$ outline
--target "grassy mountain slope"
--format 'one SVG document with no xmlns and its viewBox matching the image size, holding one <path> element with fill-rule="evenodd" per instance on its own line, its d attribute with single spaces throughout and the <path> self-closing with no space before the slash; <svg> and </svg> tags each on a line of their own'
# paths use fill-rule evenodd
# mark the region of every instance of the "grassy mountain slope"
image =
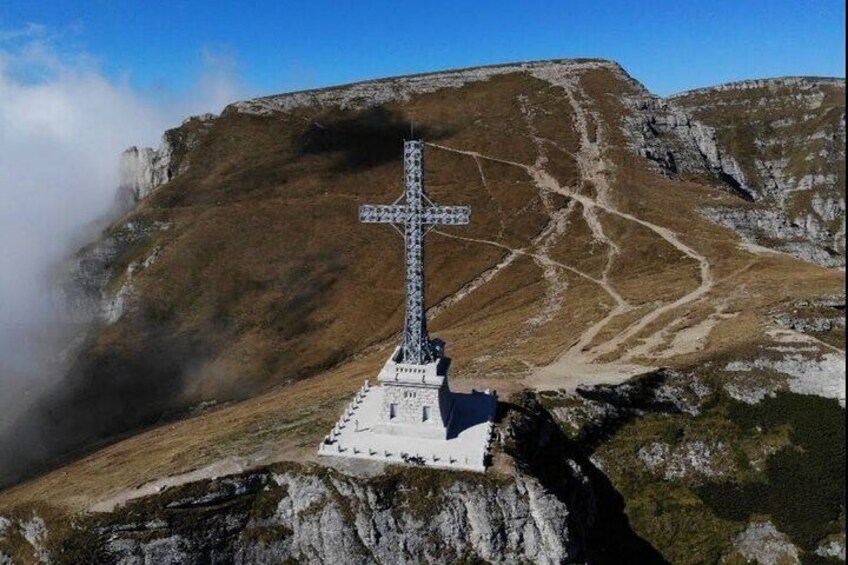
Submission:
<svg viewBox="0 0 848 565">
<path fill-rule="evenodd" d="M 402 245 L 390 227 L 357 224 L 358 204 L 393 202 L 402 186 L 401 142 L 411 128 L 428 142 L 426 168 L 431 199 L 442 204 L 469 204 L 473 211 L 470 226 L 435 230 L 428 237 L 428 296 L 432 334 L 447 340 L 455 388 L 495 388 L 504 397 L 527 386 L 555 397 L 551 409 L 584 405 L 577 387 L 620 386 L 630 377 L 664 366 L 685 375 L 709 366 L 718 409 L 703 409 L 715 419 L 692 424 L 686 412 L 674 412 L 672 425 L 692 430 L 689 437 L 669 432 L 669 446 L 721 428 L 736 378 L 773 392 L 794 386 L 781 371 L 766 368 L 739 374 L 722 370 L 727 364 L 783 355 L 776 315 L 843 291 L 843 273 L 747 244 L 734 231 L 709 220 L 701 210 L 747 206 L 714 176 L 663 175 L 634 151 L 626 122 L 651 95 L 614 63 L 590 60 L 525 64 L 401 78 L 234 104 L 202 128 L 176 155 L 187 167 L 114 225 L 104 237 L 133 225 L 157 226 L 113 258 L 110 293 L 126 295 L 119 317 L 98 326 L 80 351 L 66 387 L 41 401 L 48 416 L 20 427 L 39 439 L 46 454 L 79 453 L 95 438 L 112 444 L 43 476 L 0 492 L 0 509 L 49 502 L 67 511 L 101 507 L 137 494 L 153 493 L 164 476 L 186 481 L 280 460 L 313 461 L 315 448 L 352 392 L 375 374 L 397 339 L 403 316 Z M 667 555 L 685 555 L 681 540 L 654 518 L 712 524 L 704 550 L 728 556 L 749 515 L 721 516 L 696 494 L 705 479 L 672 477 L 679 500 L 658 500 L 635 453 L 666 432 L 635 403 L 635 411 L 599 442 L 579 445 L 598 453 L 615 484 L 633 504 L 634 527 Z M 834 354 L 827 328 L 805 345 L 811 363 Z M 735 446 L 752 442 L 749 426 L 720 440 Z M 728 472 L 720 477 L 742 482 L 761 475 Z M 739 457 L 769 456 L 739 447 Z M 15 445 L 6 443 L 7 454 L 25 457 Z M 775 446 L 793 445 L 776 431 Z M 47 457 L 33 460 L 31 469 L 44 468 Z M 118 442 L 115 436 L 150 428 Z"/>
</svg>

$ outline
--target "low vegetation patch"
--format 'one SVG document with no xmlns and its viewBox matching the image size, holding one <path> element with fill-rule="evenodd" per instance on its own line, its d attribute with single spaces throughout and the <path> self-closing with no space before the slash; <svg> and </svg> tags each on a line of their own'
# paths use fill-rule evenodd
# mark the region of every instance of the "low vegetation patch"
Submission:
<svg viewBox="0 0 848 565">
<path fill-rule="evenodd" d="M 732 421 L 746 431 L 755 433 L 787 425 L 791 428 L 791 445 L 781 449 L 767 459 L 764 475 L 760 480 L 744 483 L 725 482 L 705 484 L 698 489 L 698 494 L 716 515 L 732 520 L 745 521 L 753 514 L 768 514 L 779 530 L 788 534 L 798 545 L 807 550 L 814 550 L 820 540 L 841 529 L 840 515 L 843 511 L 845 464 L 845 411 L 833 400 L 784 392 L 755 405 L 748 405 L 731 401 L 729 415 Z"/>
<path fill-rule="evenodd" d="M 740 375 L 721 370 L 729 361 L 717 360 L 690 373 L 674 373 L 663 383 L 662 396 L 684 398 L 679 392 L 697 385 L 699 399 L 688 398 L 685 410 L 668 410 L 649 395 L 629 396 L 622 405 L 624 385 L 607 389 L 605 394 L 575 401 L 595 404 L 590 421 L 582 423 L 581 429 L 588 429 L 626 407 L 632 417 L 621 419 L 599 443 L 583 446 L 594 452 L 593 458 L 624 498 L 627 514 L 634 529 L 673 563 L 706 563 L 704 556 L 733 556 L 735 539 L 753 519 L 769 519 L 803 551 L 804 562 L 819 558 L 813 552 L 828 535 L 840 533 L 844 529 L 845 412 L 835 400 L 787 392 L 776 392 L 753 405 L 735 400 L 726 390 L 728 383 L 736 383 Z M 564 410 L 582 412 L 571 405 L 575 402 L 549 393 L 541 399 L 562 416 Z M 778 375 L 764 371 L 757 375 L 765 385 L 774 382 Z M 559 424 L 566 429 L 573 425 L 564 419 Z"/>
</svg>

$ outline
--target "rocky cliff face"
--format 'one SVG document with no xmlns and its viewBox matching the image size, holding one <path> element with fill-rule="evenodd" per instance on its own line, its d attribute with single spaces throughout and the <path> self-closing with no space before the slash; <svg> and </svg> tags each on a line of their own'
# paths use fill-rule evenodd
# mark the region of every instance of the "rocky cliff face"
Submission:
<svg viewBox="0 0 848 565">
<path fill-rule="evenodd" d="M 383 563 L 540 563 L 622 563 L 632 557 L 648 564 L 663 560 L 630 530 L 618 497 L 594 467 L 562 437 L 550 416 L 532 395 L 526 395 L 503 427 L 501 458 L 516 457 L 514 474 L 486 474 L 393 468 L 372 477 L 357 477 L 323 467 L 283 464 L 266 469 L 176 487 L 102 515 L 91 516 L 64 530 L 60 524 L 48 524 L 36 514 L 0 519 L 1 558 L 9 559 L 36 552 L 40 562 L 69 563 L 173 564 L 302 562 L 360 564 Z M 35 524 L 39 527 L 39 535 L 25 535 Z"/>
<path fill-rule="evenodd" d="M 430 477 L 431 487 L 416 480 L 393 479 L 376 481 L 360 480 L 336 473 L 316 472 L 305 469 L 234 477 L 209 484 L 207 492 L 167 502 L 161 514 L 135 515 L 131 521 L 117 520 L 102 529 L 108 541 L 101 548 L 106 563 L 261 563 L 295 561 L 314 563 L 445 563 L 477 558 L 490 562 L 560 563 L 573 560 L 580 550 L 568 523 L 571 514 L 565 505 L 531 478 L 522 477 L 499 485 L 488 480 L 477 481 L 470 477 Z M 180 523 L 186 514 L 203 517 L 203 527 L 194 529 Z"/>
<path fill-rule="evenodd" d="M 98 239 L 83 247 L 64 265 L 56 285 L 57 298 L 73 322 L 84 323 L 95 321 L 117 322 L 130 305 L 133 293 L 132 280 L 133 274 L 152 265 L 162 248 L 152 249 L 146 256 L 131 259 L 127 265 L 126 254 L 143 249 L 156 233 L 167 229 L 171 226 L 165 222 L 136 217 L 128 217 L 104 230 Z M 187 118 L 179 127 L 166 131 L 158 148 L 132 146 L 119 156 L 120 183 L 115 196 L 117 211 L 122 214 L 130 211 L 158 188 L 186 171 L 189 165 L 188 154 L 208 131 L 216 117 L 213 113 Z"/>
<path fill-rule="evenodd" d="M 845 265 L 845 82 L 840 79 L 799 78 L 745 81 L 683 93 L 670 98 L 669 103 L 681 108 L 703 123 L 715 128 L 717 142 L 736 157 L 757 199 L 757 204 L 752 206 L 707 208 L 704 212 L 715 221 L 738 231 L 752 241 L 787 252 L 804 260 L 827 266 Z"/>
<path fill-rule="evenodd" d="M 121 155 L 119 161 L 120 184 L 117 190 L 116 200 L 122 211 L 130 210 L 141 200 L 149 195 L 156 189 L 187 169 L 189 164 L 186 157 L 188 152 L 197 145 L 199 138 L 205 134 L 216 117 L 213 113 L 187 118 L 180 127 L 169 130 L 165 133 L 158 148 L 129 146 Z"/>
<path fill-rule="evenodd" d="M 100 238 L 79 250 L 66 264 L 56 288 L 58 300 L 62 303 L 63 309 L 74 322 L 81 324 L 100 321 L 113 323 L 121 317 L 131 301 L 133 274 L 153 264 L 159 252 L 155 249 L 145 257 L 130 262 L 121 274 L 116 268 L 127 252 L 150 241 L 158 232 L 166 230 L 170 227 L 167 223 L 137 219 L 113 227 L 101 234 Z"/>
<path fill-rule="evenodd" d="M 118 190 L 118 199 L 129 204 L 134 204 L 149 194 L 152 190 L 170 180 L 171 175 L 170 162 L 172 154 L 172 149 L 166 138 L 162 142 L 159 149 L 131 147 L 125 150 L 120 156 L 120 184 Z"/>
<path fill-rule="evenodd" d="M 640 155 L 652 161 L 658 171 L 669 175 L 692 174 L 706 175 L 713 178 L 727 188 L 747 200 L 755 200 L 758 195 L 747 182 L 746 176 L 733 156 L 720 147 L 715 129 L 695 120 L 692 116 L 673 103 L 647 94 L 630 98 L 628 102 L 634 112 L 624 119 L 624 126 L 632 140 L 634 150 Z"/>
</svg>

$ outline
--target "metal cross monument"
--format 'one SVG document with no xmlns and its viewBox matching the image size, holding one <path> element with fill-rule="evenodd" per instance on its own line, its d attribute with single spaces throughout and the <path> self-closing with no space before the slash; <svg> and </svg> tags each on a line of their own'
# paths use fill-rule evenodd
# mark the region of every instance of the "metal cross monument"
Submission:
<svg viewBox="0 0 848 565">
<path fill-rule="evenodd" d="M 424 292 L 425 287 L 424 252 L 424 236 L 436 225 L 462 225 L 470 223 L 470 208 L 466 206 L 437 206 L 427 197 L 424 182 L 423 143 L 420 139 L 404 142 L 405 193 L 390 205 L 360 205 L 359 218 L 362 223 L 390 223 L 399 231 L 398 225 L 402 225 L 406 252 L 406 313 L 404 334 L 400 357 L 396 361 L 409 364 L 423 365 L 436 360 L 437 353 L 427 333 Z"/>
</svg>

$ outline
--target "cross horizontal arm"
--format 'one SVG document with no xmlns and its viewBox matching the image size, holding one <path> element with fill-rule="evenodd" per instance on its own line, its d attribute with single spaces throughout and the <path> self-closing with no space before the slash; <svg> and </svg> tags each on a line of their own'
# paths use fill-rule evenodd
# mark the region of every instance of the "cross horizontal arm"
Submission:
<svg viewBox="0 0 848 565">
<path fill-rule="evenodd" d="M 405 223 L 407 215 L 407 207 L 403 205 L 361 205 L 359 209 L 359 221 L 362 223 L 392 223 L 401 224 Z"/>
<path fill-rule="evenodd" d="M 470 207 L 466 206 L 440 206 L 429 206 L 422 209 L 422 223 L 433 225 L 437 224 L 458 225 L 470 224 Z"/>
<path fill-rule="evenodd" d="M 418 209 L 422 224 L 433 225 L 437 224 L 446 225 L 464 225 L 470 223 L 470 208 L 466 206 L 428 206 Z M 359 211 L 359 220 L 363 223 L 381 223 L 404 224 L 408 221 L 410 213 L 414 213 L 415 209 L 411 209 L 405 205 L 361 205 Z"/>
</svg>

